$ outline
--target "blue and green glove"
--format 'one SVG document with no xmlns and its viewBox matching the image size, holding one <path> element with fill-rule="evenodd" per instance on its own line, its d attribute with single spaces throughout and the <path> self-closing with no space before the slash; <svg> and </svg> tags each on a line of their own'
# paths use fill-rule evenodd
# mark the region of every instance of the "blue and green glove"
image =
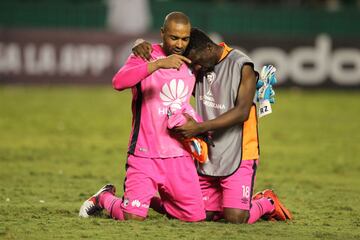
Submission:
<svg viewBox="0 0 360 240">
<path fill-rule="evenodd" d="M 275 92 L 273 89 L 273 85 L 277 83 L 277 80 L 275 74 L 276 69 L 275 67 L 271 65 L 267 65 L 262 68 L 260 75 L 260 77 L 256 85 L 256 90 L 257 88 L 256 94 L 257 100 L 259 104 L 259 117 L 262 117 L 272 113 L 271 104 L 275 103 Z"/>
</svg>

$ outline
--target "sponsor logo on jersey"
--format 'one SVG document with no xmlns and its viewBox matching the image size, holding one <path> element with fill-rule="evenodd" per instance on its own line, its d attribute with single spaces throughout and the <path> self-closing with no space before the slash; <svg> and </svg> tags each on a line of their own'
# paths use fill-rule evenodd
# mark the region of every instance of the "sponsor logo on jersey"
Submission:
<svg viewBox="0 0 360 240">
<path fill-rule="evenodd" d="M 163 105 L 167 107 L 166 109 L 160 108 L 159 109 L 159 114 L 167 114 L 167 110 L 168 108 L 172 111 L 174 111 L 180 109 L 183 102 L 185 102 L 187 97 L 189 93 L 189 87 L 185 85 L 184 81 L 181 79 L 172 79 L 169 84 L 166 83 L 164 84 L 160 93 L 160 97 L 163 102 Z"/>
<path fill-rule="evenodd" d="M 241 199 L 241 203 L 246 204 L 248 204 L 249 200 L 250 199 L 244 197 Z"/>
<path fill-rule="evenodd" d="M 140 207 L 141 205 L 140 201 L 138 200 L 134 200 L 131 202 L 131 206 L 136 207 Z"/>
</svg>

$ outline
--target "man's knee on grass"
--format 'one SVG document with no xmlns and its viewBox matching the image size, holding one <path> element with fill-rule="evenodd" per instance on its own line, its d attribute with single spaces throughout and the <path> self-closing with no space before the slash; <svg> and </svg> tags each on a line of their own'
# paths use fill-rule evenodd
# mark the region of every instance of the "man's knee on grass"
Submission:
<svg viewBox="0 0 360 240">
<path fill-rule="evenodd" d="M 224 217 L 225 221 L 232 223 L 237 223 L 235 224 L 242 223 L 247 223 L 250 215 L 249 212 L 250 211 L 233 208 L 224 208 Z"/>
<path fill-rule="evenodd" d="M 124 216 L 125 220 L 131 220 L 144 221 L 145 219 L 145 217 L 143 217 L 133 214 L 124 212 Z"/>
</svg>

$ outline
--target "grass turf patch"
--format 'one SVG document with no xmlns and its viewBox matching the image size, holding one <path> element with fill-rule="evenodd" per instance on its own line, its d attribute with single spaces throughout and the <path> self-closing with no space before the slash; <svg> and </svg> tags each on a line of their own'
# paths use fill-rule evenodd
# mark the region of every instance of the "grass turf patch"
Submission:
<svg viewBox="0 0 360 240">
<path fill-rule="evenodd" d="M 126 152 L 131 124 L 131 91 L 117 92 L 108 87 L 26 87 L 0 86 L 0 238 L 9 239 L 78 239 L 82 238 L 117 239 L 320 239 L 360 239 L 360 209 L 358 203 L 360 192 L 359 130 L 360 108 L 359 91 L 325 91 L 277 90 L 277 102 L 273 107 L 273 114 L 260 120 L 261 159 L 257 173 L 256 191 L 273 187 L 286 206 L 294 213 L 295 220 L 287 223 L 261 221 L 253 225 L 238 225 L 208 222 L 198 223 L 185 223 L 175 220 L 170 220 L 152 211 L 145 222 L 118 222 L 104 216 L 88 219 L 79 219 L 77 215 L 80 204 L 107 182 L 115 183 L 121 197 L 125 170 Z"/>
</svg>

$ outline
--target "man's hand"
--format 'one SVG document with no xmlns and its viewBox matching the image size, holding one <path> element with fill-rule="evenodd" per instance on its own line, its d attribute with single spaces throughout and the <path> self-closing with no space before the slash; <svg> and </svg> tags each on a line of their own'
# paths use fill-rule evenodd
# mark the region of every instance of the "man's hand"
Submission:
<svg viewBox="0 0 360 240">
<path fill-rule="evenodd" d="M 175 69 L 179 70 L 183 63 L 191 63 L 191 60 L 190 60 L 183 56 L 175 54 L 173 54 L 165 58 L 155 60 L 148 63 L 148 71 L 150 74 L 154 72 L 159 69 Z"/>
<path fill-rule="evenodd" d="M 148 42 L 142 39 L 137 39 L 134 44 L 132 51 L 134 55 L 141 58 L 146 61 L 150 61 L 151 59 L 152 46 L 151 43 Z"/>
<path fill-rule="evenodd" d="M 179 70 L 182 64 L 185 63 L 191 64 L 191 60 L 183 56 L 175 54 L 173 54 L 165 58 L 156 60 L 155 62 L 159 70 L 160 68 L 164 69 L 177 69 Z"/>
<path fill-rule="evenodd" d="M 187 121 L 185 124 L 180 127 L 178 127 L 174 128 L 174 132 L 175 132 L 180 135 L 184 138 L 187 139 L 198 135 L 203 132 L 202 131 L 201 124 L 197 122 L 189 115 L 185 113 L 184 114 L 185 118 L 186 116 Z"/>
</svg>

